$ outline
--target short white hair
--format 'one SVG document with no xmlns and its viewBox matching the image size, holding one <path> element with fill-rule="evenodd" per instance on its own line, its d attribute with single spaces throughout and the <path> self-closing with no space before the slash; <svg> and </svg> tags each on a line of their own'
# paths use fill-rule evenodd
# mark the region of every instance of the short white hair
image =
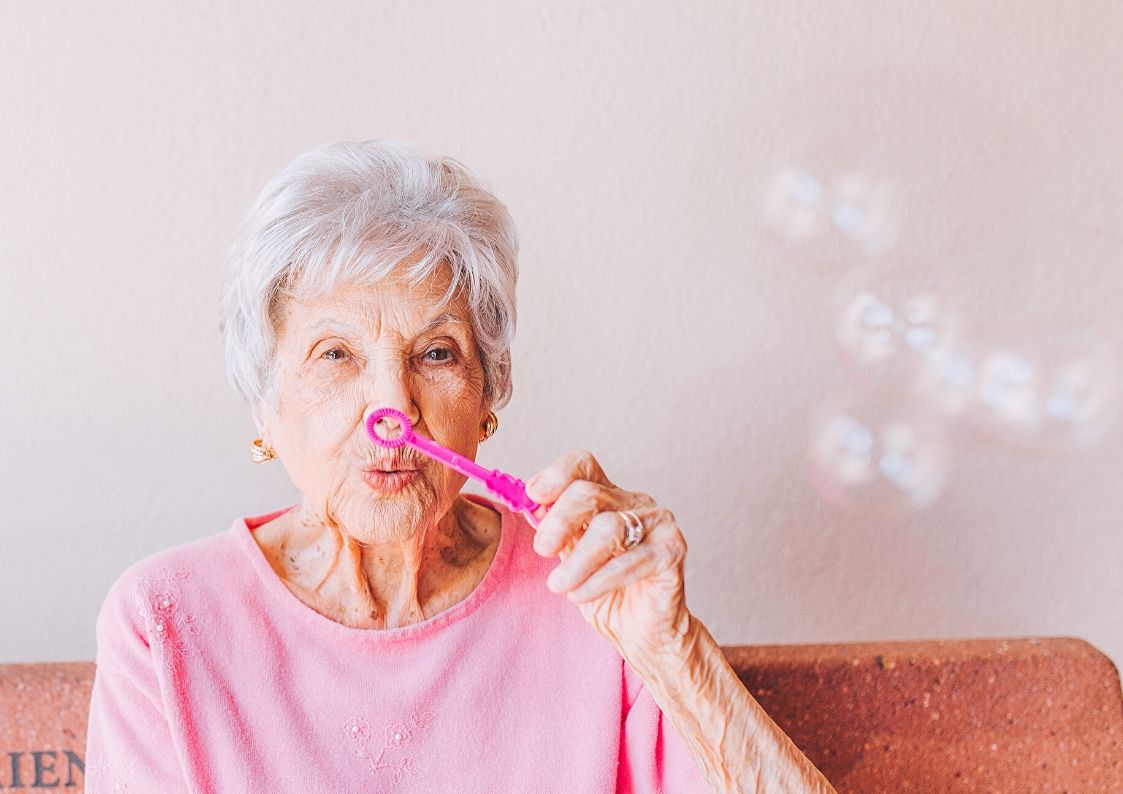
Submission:
<svg viewBox="0 0 1123 794">
<path fill-rule="evenodd" d="M 320 145 L 298 155 L 266 185 L 239 226 L 227 256 L 221 289 L 219 330 L 224 333 L 227 374 L 231 386 L 250 407 L 260 428 L 259 405 L 277 406 L 275 375 L 276 313 L 285 299 L 324 296 L 340 285 L 374 285 L 404 261 L 424 251 L 424 255 L 404 271 L 410 285 L 417 286 L 447 261 L 453 276 L 442 302 L 452 299 L 458 287 L 466 286 L 471 321 L 484 373 L 484 399 L 494 409 L 506 406 L 512 391 L 510 350 L 515 330 L 518 241 L 515 225 L 505 205 L 492 194 L 488 186 L 456 159 L 429 154 L 416 143 L 395 139 L 340 141 Z"/>
</svg>

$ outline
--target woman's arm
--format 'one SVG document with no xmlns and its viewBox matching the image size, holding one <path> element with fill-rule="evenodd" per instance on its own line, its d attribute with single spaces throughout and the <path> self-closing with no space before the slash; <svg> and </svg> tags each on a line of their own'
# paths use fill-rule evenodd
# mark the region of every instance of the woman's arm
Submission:
<svg viewBox="0 0 1123 794">
<path fill-rule="evenodd" d="M 626 662 L 643 678 L 652 699 L 688 744 L 713 791 L 752 794 L 835 794 L 834 789 L 771 719 L 741 683 L 707 629 L 686 609 L 683 573 L 687 544 L 673 513 L 648 494 L 621 489 L 608 479 L 596 458 L 586 450 L 574 450 L 528 480 L 527 495 L 548 508 L 538 512 L 534 548 L 542 556 L 560 555 L 563 561 L 551 572 L 546 586 L 577 603 L 585 619 L 614 644 Z M 636 543 L 634 532 L 637 520 L 642 531 Z"/>
<path fill-rule="evenodd" d="M 134 578 L 126 571 L 111 587 L 96 618 L 96 668 L 89 707 L 85 767 L 85 791 L 114 791 L 175 793 L 188 791 L 188 785 L 164 710 L 154 654 L 144 620 L 139 615 Z"/>
<path fill-rule="evenodd" d="M 659 655 L 637 654 L 634 661 L 624 654 L 625 660 L 643 679 L 654 700 L 674 724 L 692 752 L 713 792 L 737 792 L 741 794 L 836 794 L 835 789 L 772 720 L 744 686 L 706 627 L 691 614 L 688 626 Z"/>
</svg>

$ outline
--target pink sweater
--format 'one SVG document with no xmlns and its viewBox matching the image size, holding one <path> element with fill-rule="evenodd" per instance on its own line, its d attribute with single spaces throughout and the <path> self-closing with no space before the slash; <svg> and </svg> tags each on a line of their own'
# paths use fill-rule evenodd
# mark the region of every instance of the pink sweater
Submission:
<svg viewBox="0 0 1123 794">
<path fill-rule="evenodd" d="M 495 557 L 481 582 L 466 599 L 418 624 L 387 630 L 351 628 L 318 613 L 295 597 L 275 573 L 250 533 L 288 508 L 257 517 L 238 518 L 228 530 L 155 553 L 129 567 L 112 585 L 97 618 L 97 667 L 89 715 L 85 791 L 139 794 L 331 792 L 705 792 L 706 784 L 685 743 L 615 648 L 583 619 L 576 605 L 548 590 L 544 580 L 559 560 L 537 556 L 531 545 L 533 529 L 522 516 L 483 496 L 464 494 L 502 512 L 501 535 Z"/>
</svg>

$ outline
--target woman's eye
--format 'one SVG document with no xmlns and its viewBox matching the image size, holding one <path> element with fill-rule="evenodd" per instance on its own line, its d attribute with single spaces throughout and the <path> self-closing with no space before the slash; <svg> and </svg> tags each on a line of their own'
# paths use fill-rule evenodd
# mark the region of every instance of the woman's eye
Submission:
<svg viewBox="0 0 1123 794">
<path fill-rule="evenodd" d="M 452 351 L 446 348 L 433 348 L 426 352 L 425 356 L 430 361 L 441 363 L 449 360 L 452 356 Z M 448 355 L 444 357 L 432 358 L 433 353 L 439 354 L 443 353 Z"/>
<path fill-rule="evenodd" d="M 329 361 L 330 360 L 338 360 L 345 355 L 343 350 L 339 348 L 333 348 L 322 354 L 321 358 L 327 357 Z M 329 354 L 340 354 L 335 356 Z"/>
</svg>

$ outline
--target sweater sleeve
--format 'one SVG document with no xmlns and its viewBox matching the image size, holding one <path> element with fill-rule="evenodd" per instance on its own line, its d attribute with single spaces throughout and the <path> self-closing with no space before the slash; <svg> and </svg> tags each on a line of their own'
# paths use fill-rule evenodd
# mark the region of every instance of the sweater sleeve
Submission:
<svg viewBox="0 0 1123 794">
<path fill-rule="evenodd" d="M 625 663 L 625 697 L 621 731 L 621 743 L 617 782 L 617 794 L 636 794 L 654 792 L 670 794 L 704 794 L 708 789 L 708 785 L 688 746 L 673 723 L 662 711 L 642 681 Z"/>
<path fill-rule="evenodd" d="M 135 590 L 130 592 L 128 575 L 122 575 L 111 588 L 98 614 L 96 625 L 96 668 L 89 710 L 86 755 L 86 791 L 188 792 L 188 788 L 165 713 L 156 671 L 156 659 L 149 644 L 146 625 Z"/>
</svg>

